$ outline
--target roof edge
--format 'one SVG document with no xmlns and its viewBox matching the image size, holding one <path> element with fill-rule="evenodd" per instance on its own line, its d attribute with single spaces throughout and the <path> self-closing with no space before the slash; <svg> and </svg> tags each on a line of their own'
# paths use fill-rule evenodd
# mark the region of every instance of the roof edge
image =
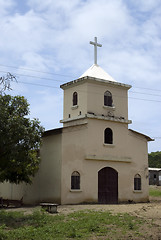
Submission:
<svg viewBox="0 0 161 240">
<path fill-rule="evenodd" d="M 62 132 L 63 127 L 61 128 L 57 128 L 45 131 L 42 137 L 45 137 L 53 135 L 61 134 Z"/>
<path fill-rule="evenodd" d="M 147 141 L 156 141 L 150 137 L 146 135 L 131 129 L 127 129 L 130 131 L 141 136 L 146 138 Z"/>
<path fill-rule="evenodd" d="M 107 84 L 114 85 L 119 87 L 123 87 L 129 89 L 132 87 L 131 85 L 118 82 L 114 82 L 109 80 L 106 80 L 98 78 L 88 76 L 84 76 L 86 77 L 79 78 L 75 80 L 65 83 L 61 85 L 60 84 L 60 88 L 64 89 L 63 90 L 68 88 L 72 86 L 73 85 L 78 84 L 82 84 L 84 82 L 90 81 L 94 82 Z"/>
<path fill-rule="evenodd" d="M 151 171 L 161 171 L 161 168 L 155 168 L 149 167 L 148 170 Z"/>
</svg>

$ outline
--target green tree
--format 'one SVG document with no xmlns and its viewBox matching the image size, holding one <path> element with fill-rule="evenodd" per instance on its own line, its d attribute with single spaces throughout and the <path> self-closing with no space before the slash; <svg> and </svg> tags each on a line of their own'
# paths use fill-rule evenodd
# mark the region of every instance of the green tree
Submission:
<svg viewBox="0 0 161 240">
<path fill-rule="evenodd" d="M 40 123 L 37 119 L 30 120 L 28 117 L 29 111 L 29 105 L 26 99 L 22 96 L 15 96 L 0 94 L 0 182 L 7 181 L 17 184 L 21 182 L 31 183 L 33 177 L 39 168 L 40 158 L 38 153 L 40 148 L 41 141 L 41 137 L 44 130 Z"/>
<path fill-rule="evenodd" d="M 4 90 L 12 90 L 11 86 L 11 82 L 17 81 L 16 77 L 12 74 L 9 72 L 5 75 L 7 76 L 4 76 L 0 77 L 0 94 L 2 94 L 6 91 Z"/>
<path fill-rule="evenodd" d="M 150 152 L 152 153 L 148 154 L 149 166 L 150 167 L 157 168 L 161 168 L 161 151 L 156 151 L 158 152 Z"/>
</svg>

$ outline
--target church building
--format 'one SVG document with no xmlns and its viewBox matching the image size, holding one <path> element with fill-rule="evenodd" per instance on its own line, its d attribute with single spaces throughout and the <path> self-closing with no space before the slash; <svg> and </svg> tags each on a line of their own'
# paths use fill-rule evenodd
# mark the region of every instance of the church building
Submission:
<svg viewBox="0 0 161 240">
<path fill-rule="evenodd" d="M 130 85 L 117 82 L 97 64 L 97 47 L 102 45 L 97 43 L 97 37 L 94 42 L 89 42 L 94 45 L 95 53 L 95 60 L 93 65 L 81 76 L 77 79 L 66 83 L 60 86 L 64 93 L 64 100 L 63 119 L 59 122 L 63 123 L 63 127 L 46 131 L 43 137 L 43 144 L 41 150 L 41 163 L 39 171 L 35 178 L 32 186 L 12 186 L 12 198 L 21 198 L 23 195 L 24 203 L 29 203 L 52 202 L 62 204 L 95 203 L 109 204 L 125 202 L 146 202 L 149 200 L 148 169 L 148 157 L 147 142 L 152 140 L 150 137 L 128 128 L 132 121 L 128 119 L 128 91 L 131 87 Z M 7 197 L 7 191 L 5 196 L 4 187 L 0 187 L 0 195 Z"/>
</svg>

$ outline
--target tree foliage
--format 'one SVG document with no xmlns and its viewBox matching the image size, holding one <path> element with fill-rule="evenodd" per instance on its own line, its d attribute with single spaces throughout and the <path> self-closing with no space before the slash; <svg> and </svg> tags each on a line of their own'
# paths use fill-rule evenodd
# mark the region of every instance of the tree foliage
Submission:
<svg viewBox="0 0 161 240">
<path fill-rule="evenodd" d="M 38 169 L 40 161 L 38 154 L 41 142 L 41 138 L 43 131 L 43 127 L 40 126 L 40 122 L 36 119 L 31 120 L 27 116 L 29 113 L 29 105 L 26 99 L 22 96 L 18 96 L 4 95 L 0 94 L 0 182 L 7 181 L 17 184 L 21 182 L 32 183 L 32 178 Z"/>
<path fill-rule="evenodd" d="M 0 94 L 2 94 L 6 91 L 4 90 L 12 90 L 11 86 L 11 82 L 16 81 L 17 81 L 15 76 L 13 75 L 9 72 L 5 75 L 7 76 L 4 76 L 0 77 Z"/>
<path fill-rule="evenodd" d="M 161 151 L 156 151 L 158 152 L 152 152 L 149 154 L 148 155 L 149 167 L 156 168 L 161 168 Z"/>
</svg>

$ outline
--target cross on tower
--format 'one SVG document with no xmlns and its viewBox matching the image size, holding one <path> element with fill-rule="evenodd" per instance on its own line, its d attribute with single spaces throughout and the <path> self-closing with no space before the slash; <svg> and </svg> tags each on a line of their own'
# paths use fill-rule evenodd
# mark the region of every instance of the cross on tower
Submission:
<svg viewBox="0 0 161 240">
<path fill-rule="evenodd" d="M 94 45 L 94 64 L 97 64 L 97 47 L 102 47 L 102 44 L 97 43 L 97 37 L 94 38 L 95 42 L 90 41 L 90 44 Z"/>
</svg>

